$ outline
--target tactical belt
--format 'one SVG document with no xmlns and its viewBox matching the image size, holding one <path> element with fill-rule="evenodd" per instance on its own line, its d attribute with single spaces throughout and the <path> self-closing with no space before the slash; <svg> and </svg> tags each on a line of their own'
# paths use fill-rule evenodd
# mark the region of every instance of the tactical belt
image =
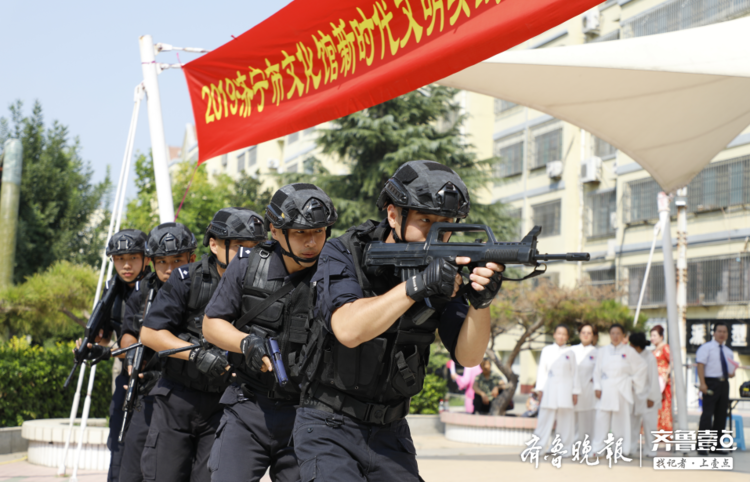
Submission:
<svg viewBox="0 0 750 482">
<path fill-rule="evenodd" d="M 254 387 L 250 384 L 246 383 L 242 383 L 240 386 L 241 391 L 245 397 L 251 400 L 255 400 L 257 394 L 262 394 L 270 400 L 277 401 L 292 401 L 295 399 L 291 396 L 283 393 L 276 392 L 272 390 L 266 390 Z"/>
<path fill-rule="evenodd" d="M 302 401 L 302 406 L 321 410 L 333 413 L 342 413 L 350 416 L 364 423 L 382 425 L 388 424 L 405 418 L 409 414 L 410 398 L 394 406 L 362 402 L 335 389 L 319 386 L 311 391 L 310 398 Z"/>
</svg>

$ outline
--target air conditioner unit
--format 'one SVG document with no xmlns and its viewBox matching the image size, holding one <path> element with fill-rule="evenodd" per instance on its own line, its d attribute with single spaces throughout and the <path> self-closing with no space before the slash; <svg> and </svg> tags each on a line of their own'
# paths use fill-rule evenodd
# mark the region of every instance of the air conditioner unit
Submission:
<svg viewBox="0 0 750 482">
<path fill-rule="evenodd" d="M 581 165 L 581 182 L 587 183 L 601 182 L 602 166 L 602 162 L 601 158 L 594 156 L 583 161 Z"/>
<path fill-rule="evenodd" d="M 562 177 L 563 169 L 563 165 L 562 161 L 552 161 L 548 162 L 546 166 L 546 170 L 547 176 L 551 179 L 558 179 Z"/>
<path fill-rule="evenodd" d="M 280 164 L 278 160 L 273 158 L 272 158 L 268 160 L 267 163 L 269 169 L 278 169 L 278 168 Z"/>
<path fill-rule="evenodd" d="M 583 34 L 594 35 L 598 35 L 600 27 L 600 13 L 598 7 L 596 7 L 584 13 L 582 17 L 583 29 Z"/>
</svg>

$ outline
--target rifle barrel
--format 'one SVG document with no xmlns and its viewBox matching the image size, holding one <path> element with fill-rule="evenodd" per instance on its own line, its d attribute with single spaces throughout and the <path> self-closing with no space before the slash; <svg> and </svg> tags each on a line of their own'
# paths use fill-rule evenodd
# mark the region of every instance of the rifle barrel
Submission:
<svg viewBox="0 0 750 482">
<path fill-rule="evenodd" d="M 143 346 L 142 343 L 138 342 L 125 348 L 123 348 L 113 351 L 111 354 L 112 357 L 115 357 L 119 355 L 130 351 L 140 347 Z"/>
<path fill-rule="evenodd" d="M 190 345 L 178 348 L 170 349 L 158 352 L 158 356 L 161 358 L 167 357 L 184 351 L 188 351 L 196 348 L 200 348 L 203 346 L 200 344 L 193 344 L 195 345 Z"/>
<path fill-rule="evenodd" d="M 590 261 L 590 253 L 565 253 L 563 254 L 537 254 L 536 259 L 539 261 L 549 261 L 553 260 L 574 261 Z"/>
</svg>

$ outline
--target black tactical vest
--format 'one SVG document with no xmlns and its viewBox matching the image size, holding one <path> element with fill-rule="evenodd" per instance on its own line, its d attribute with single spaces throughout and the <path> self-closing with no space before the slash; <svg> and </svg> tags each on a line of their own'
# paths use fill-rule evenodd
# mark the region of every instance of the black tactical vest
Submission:
<svg viewBox="0 0 750 482">
<path fill-rule="evenodd" d="M 194 345 L 202 340 L 202 325 L 205 309 L 219 283 L 220 277 L 216 268 L 215 258 L 211 255 L 204 255 L 202 259 L 188 265 L 189 274 L 191 281 L 188 302 L 188 313 L 186 317 L 185 331 L 175 336 Z M 192 389 L 207 392 L 223 392 L 229 384 L 230 377 L 229 373 L 221 377 L 211 379 L 197 370 L 194 364 L 185 360 L 169 357 L 162 363 L 164 376 L 169 379 L 180 383 Z"/>
<path fill-rule="evenodd" d="M 106 283 L 107 290 L 112 289 L 118 290 L 117 291 L 110 313 L 110 324 L 111 330 L 115 332 L 118 339 L 122 334 L 122 326 L 128 295 L 132 293 L 129 287 L 115 275 L 115 276 Z"/>
<path fill-rule="evenodd" d="M 433 303 L 435 309 L 428 308 L 424 301 L 415 304 L 383 334 L 354 348 L 346 347 L 324 328 L 321 320 L 316 320 L 306 352 L 311 355 L 302 368 L 305 374 L 303 398 L 322 401 L 338 410 L 352 403 L 362 407 L 362 402 L 393 407 L 400 403 L 405 403 L 422 390 L 430 351 L 430 345 L 435 339 L 435 335 L 444 304 Z M 360 284 L 366 297 L 382 295 L 402 281 L 395 276 L 392 268 L 368 272 L 362 264 L 364 248 L 370 241 L 384 239 L 388 229 L 372 220 L 364 224 L 350 229 L 339 239 L 352 255 Z M 376 420 L 379 416 L 371 417 L 357 414 L 356 417 L 366 421 Z"/>
<path fill-rule="evenodd" d="M 311 317 L 311 298 L 314 292 L 311 288 L 310 281 L 315 271 L 315 267 L 307 269 L 305 276 L 296 277 L 292 291 L 282 297 L 242 327 L 241 331 L 248 333 L 252 332 L 261 337 L 275 337 L 279 345 L 289 381 L 284 388 L 279 387 L 275 377 L 272 373 L 259 374 L 246 369 L 243 354 L 230 353 L 230 362 L 235 366 L 238 380 L 254 389 L 269 393 L 273 398 L 290 398 L 299 396 L 300 375 L 298 365 L 301 350 L 307 341 Z M 283 286 L 283 280 L 268 280 L 268 272 L 275 245 L 275 241 L 265 241 L 250 250 L 242 250 L 238 257 L 248 257 L 248 265 L 243 282 L 242 305 L 242 315 L 249 312 L 256 306 Z"/>
</svg>

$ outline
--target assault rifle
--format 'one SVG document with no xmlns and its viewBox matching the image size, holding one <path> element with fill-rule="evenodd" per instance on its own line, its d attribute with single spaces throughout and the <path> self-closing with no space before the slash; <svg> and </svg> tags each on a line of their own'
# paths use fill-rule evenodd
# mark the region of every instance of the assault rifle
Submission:
<svg viewBox="0 0 750 482">
<path fill-rule="evenodd" d="M 123 420 L 120 433 L 119 432 L 118 442 L 122 443 L 126 430 L 128 419 L 130 415 L 134 410 L 138 395 L 138 390 L 139 378 L 145 349 L 140 340 L 133 346 L 138 345 L 135 349 L 128 386 L 123 407 Z M 144 319 L 147 314 L 155 297 L 156 289 L 151 287 L 148 295 L 147 302 L 144 313 Z"/>
<path fill-rule="evenodd" d="M 72 369 L 63 386 L 63 390 L 68 388 L 73 376 L 83 361 L 88 359 L 90 351 L 88 344 L 95 344 L 95 340 L 98 336 L 100 331 L 111 332 L 108 325 L 110 318 L 111 310 L 118 296 L 120 289 L 120 282 L 118 277 L 116 277 L 112 287 L 106 291 L 95 307 L 86 325 L 83 339 L 80 348 L 75 349 L 75 361 Z"/>
<path fill-rule="evenodd" d="M 569 261 L 590 261 L 590 253 L 540 254 L 537 249 L 537 239 L 542 230 L 542 226 L 536 226 L 519 242 L 498 242 L 489 226 L 477 224 L 433 223 L 425 242 L 389 243 L 374 241 L 369 243 L 364 252 L 364 264 L 369 272 L 385 266 L 395 266 L 404 281 L 415 275 L 437 258 L 443 258 L 455 265 L 456 257 L 467 257 L 472 260 L 468 266 L 470 270 L 476 266 L 483 266 L 489 262 L 507 265 L 522 265 L 534 267 L 534 271 L 522 278 L 502 278 L 509 281 L 520 281 L 538 276 L 546 272 L 546 265 L 541 262 L 554 260 Z M 450 238 L 456 233 L 465 233 L 462 237 L 475 232 L 476 239 L 472 242 L 460 240 L 451 242 Z"/>
</svg>

